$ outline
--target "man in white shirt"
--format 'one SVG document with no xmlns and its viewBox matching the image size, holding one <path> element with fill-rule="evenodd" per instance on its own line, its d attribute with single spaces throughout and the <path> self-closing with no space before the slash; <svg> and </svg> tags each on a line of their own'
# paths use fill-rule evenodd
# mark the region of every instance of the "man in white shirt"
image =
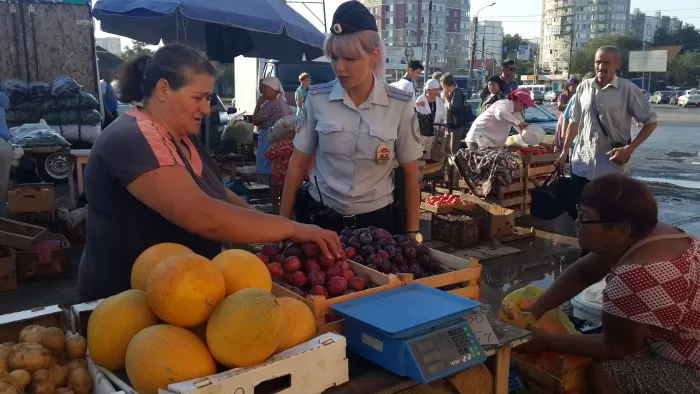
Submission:
<svg viewBox="0 0 700 394">
<path fill-rule="evenodd" d="M 536 107 L 531 97 L 528 89 L 520 88 L 510 94 L 508 98 L 497 101 L 486 109 L 473 123 L 465 139 L 469 149 L 497 148 L 504 147 L 512 127 L 516 127 L 521 132 L 528 126 L 522 116 L 522 111 L 527 107 Z"/>
<path fill-rule="evenodd" d="M 420 77 L 424 69 L 423 65 L 417 60 L 413 60 L 409 62 L 406 73 L 400 80 L 395 82 L 390 85 L 411 93 L 415 96 L 415 89 L 414 84 Z"/>
</svg>

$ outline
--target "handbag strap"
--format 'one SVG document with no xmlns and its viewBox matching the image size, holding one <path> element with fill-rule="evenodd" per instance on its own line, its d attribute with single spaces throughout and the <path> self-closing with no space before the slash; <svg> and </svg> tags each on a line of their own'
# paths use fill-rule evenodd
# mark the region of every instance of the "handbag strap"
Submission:
<svg viewBox="0 0 700 394">
<path fill-rule="evenodd" d="M 556 167 L 554 171 L 550 173 L 546 179 L 541 185 L 540 187 L 547 187 L 549 183 L 554 179 L 551 178 L 557 179 L 564 176 L 562 167 Z"/>
<path fill-rule="evenodd" d="M 594 116 L 605 137 L 609 139 L 610 141 L 610 135 L 602 122 L 600 118 L 600 114 L 597 109 L 597 106 L 595 98 L 597 93 L 595 87 L 592 91 L 591 98 L 591 108 L 594 113 Z"/>
</svg>

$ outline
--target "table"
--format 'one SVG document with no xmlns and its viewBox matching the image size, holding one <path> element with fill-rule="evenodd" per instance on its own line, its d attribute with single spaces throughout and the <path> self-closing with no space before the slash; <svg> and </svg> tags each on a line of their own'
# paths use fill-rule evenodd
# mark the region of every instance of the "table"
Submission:
<svg viewBox="0 0 700 394">
<path fill-rule="evenodd" d="M 75 166 L 77 170 L 78 196 L 80 196 L 84 191 L 84 167 L 87 163 L 91 149 L 78 149 L 76 150 L 70 150 L 68 156 L 69 160 L 68 173 L 68 184 L 69 190 L 70 208 L 73 209 L 76 207 L 76 198 L 73 174 L 73 169 Z"/>
<path fill-rule="evenodd" d="M 344 385 L 327 390 L 326 394 L 355 394 L 378 393 L 385 394 L 412 393 L 433 394 L 452 393 L 477 394 L 481 393 L 508 394 L 509 373 L 511 349 L 529 341 L 531 337 L 530 332 L 507 324 L 489 317 L 489 322 L 499 340 L 499 344 L 484 347 L 488 359 L 486 365 L 481 364 L 431 384 L 421 384 L 408 378 L 400 377 L 380 367 L 350 354 L 350 381 Z"/>
</svg>

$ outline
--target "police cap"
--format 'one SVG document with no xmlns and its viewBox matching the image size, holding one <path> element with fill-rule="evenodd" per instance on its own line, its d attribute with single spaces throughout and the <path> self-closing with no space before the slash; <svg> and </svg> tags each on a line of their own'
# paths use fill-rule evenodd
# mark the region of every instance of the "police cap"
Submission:
<svg viewBox="0 0 700 394">
<path fill-rule="evenodd" d="M 353 0 L 342 3 L 337 9 L 334 14 L 330 31 L 335 35 L 346 35 L 369 30 L 374 31 L 378 31 L 375 18 L 363 4 L 358 1 Z"/>
</svg>

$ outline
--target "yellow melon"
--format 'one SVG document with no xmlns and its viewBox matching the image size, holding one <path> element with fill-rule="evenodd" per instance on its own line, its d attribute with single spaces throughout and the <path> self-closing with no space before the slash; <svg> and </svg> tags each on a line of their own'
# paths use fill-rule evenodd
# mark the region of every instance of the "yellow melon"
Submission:
<svg viewBox="0 0 700 394">
<path fill-rule="evenodd" d="M 263 362 L 273 354 L 281 342 L 285 323 L 284 311 L 276 299 L 272 294 L 261 289 L 251 288 L 241 290 L 229 296 L 220 304 L 212 315 L 207 325 L 206 337 L 208 346 L 214 357 L 218 362 L 229 368 L 251 366 Z"/>
<path fill-rule="evenodd" d="M 290 297 L 281 297 L 277 299 L 285 314 L 285 327 L 282 340 L 275 353 L 281 352 L 305 342 L 316 336 L 316 322 L 312 311 L 304 302 Z"/>
<path fill-rule="evenodd" d="M 95 363 L 110 370 L 119 370 L 124 368 L 124 363 L 127 347 L 133 336 L 143 329 L 158 323 L 158 317 L 153 313 L 148 304 L 145 292 L 140 290 L 131 289 L 103 300 L 95 309 L 90 316 L 88 323 L 87 345 L 91 357 Z"/>
<path fill-rule="evenodd" d="M 238 249 L 230 249 L 222 252 L 213 259 L 212 263 L 223 273 L 226 284 L 226 296 L 230 295 L 242 289 L 249 288 L 258 288 L 270 292 L 272 288 L 272 281 L 270 273 L 263 261 L 253 254 L 247 251 Z"/>
<path fill-rule="evenodd" d="M 153 267 L 166 258 L 174 255 L 183 254 L 190 254 L 195 252 L 182 245 L 174 243 L 161 243 L 150 247 L 143 252 L 136 260 L 132 268 L 131 275 L 131 287 L 134 289 L 145 290 L 146 282 L 147 278 Z"/>
<path fill-rule="evenodd" d="M 158 317 L 168 323 L 183 327 L 194 327 L 205 322 L 225 296 L 225 282 L 222 274 L 207 258 L 194 254 L 187 255 L 177 255 L 167 258 L 153 268 L 146 283 L 146 294 L 149 305 Z"/>
<path fill-rule="evenodd" d="M 170 384 L 208 376 L 216 373 L 215 363 L 205 344 L 194 334 L 188 330 L 183 328 L 165 324 L 145 328 L 135 335 L 129 344 L 126 353 L 125 365 L 128 378 L 136 391 L 141 394 L 157 394 L 159 388 L 164 389 Z"/>
</svg>

